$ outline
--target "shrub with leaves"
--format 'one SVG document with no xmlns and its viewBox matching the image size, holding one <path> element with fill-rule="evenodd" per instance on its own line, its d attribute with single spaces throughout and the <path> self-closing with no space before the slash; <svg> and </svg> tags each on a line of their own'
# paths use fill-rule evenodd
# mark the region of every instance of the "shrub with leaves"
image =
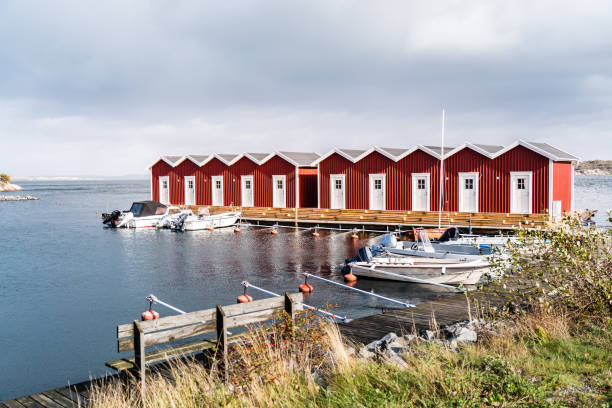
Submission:
<svg viewBox="0 0 612 408">
<path fill-rule="evenodd" d="M 10 176 L 4 173 L 3 173 L 1 174 L 0 175 L 0 182 L 5 183 L 10 183 L 11 178 L 10 177 Z"/>
<path fill-rule="evenodd" d="M 509 258 L 504 260 L 498 258 L 493 262 L 500 267 L 509 268 L 530 284 L 533 290 L 527 295 L 531 305 L 538 305 L 550 310 L 557 308 L 563 308 L 578 318 L 588 316 L 596 318 L 610 319 L 612 315 L 612 231 L 599 230 L 593 227 L 583 227 L 577 217 L 569 216 L 544 228 L 528 229 L 522 228 L 517 231 L 518 240 L 509 244 Z M 528 292 L 522 288 L 523 295 Z"/>
</svg>

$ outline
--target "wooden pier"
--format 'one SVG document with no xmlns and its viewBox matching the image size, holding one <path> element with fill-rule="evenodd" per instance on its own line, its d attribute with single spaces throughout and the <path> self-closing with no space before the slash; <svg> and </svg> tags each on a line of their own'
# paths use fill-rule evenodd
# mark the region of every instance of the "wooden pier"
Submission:
<svg viewBox="0 0 612 408">
<path fill-rule="evenodd" d="M 355 319 L 347 323 L 339 324 L 340 332 L 348 339 L 366 344 L 379 339 L 390 332 L 394 332 L 398 335 L 422 331 L 445 326 L 479 316 L 479 310 L 502 305 L 507 302 L 507 296 L 481 292 L 473 292 L 468 295 L 462 294 L 447 294 L 441 295 L 435 300 L 422 303 L 414 307 L 398 309 L 370 316 Z M 88 405 L 91 387 L 101 379 L 96 379 L 67 387 L 59 388 L 7 401 L 0 402 L 0 408 L 67 408 Z M 117 379 L 126 374 L 121 373 L 103 377 L 104 382 Z M 166 370 L 164 364 L 153 368 L 161 371 Z"/>
<path fill-rule="evenodd" d="M 366 227 L 370 229 L 384 230 L 388 227 L 399 227 L 403 229 L 410 229 L 414 227 L 438 227 L 439 212 L 412 211 L 378 210 L 352 210 L 305 208 L 238 207 L 200 206 L 189 206 L 194 212 L 203 207 L 208 209 L 211 214 L 235 210 L 242 210 L 242 220 L 258 223 L 264 223 L 297 224 L 306 226 L 340 226 L 344 228 L 357 228 Z M 454 226 L 479 230 L 507 230 L 514 229 L 521 225 L 528 227 L 545 226 L 550 218 L 547 214 L 476 213 L 452 212 L 442 212 L 441 222 L 443 226 Z"/>
</svg>

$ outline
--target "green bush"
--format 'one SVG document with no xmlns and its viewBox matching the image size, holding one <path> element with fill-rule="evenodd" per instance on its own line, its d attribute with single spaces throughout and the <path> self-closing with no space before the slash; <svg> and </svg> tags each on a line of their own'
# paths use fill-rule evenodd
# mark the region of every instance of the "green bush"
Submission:
<svg viewBox="0 0 612 408">
<path fill-rule="evenodd" d="M 0 173 L 0 182 L 7 183 L 11 182 L 10 181 L 10 176 L 9 176 L 6 174 L 2 173 L 1 175 Z"/>
<path fill-rule="evenodd" d="M 598 230 L 593 227 L 583 227 L 578 218 L 569 216 L 544 228 L 517 230 L 518 241 L 509 245 L 509 258 L 498 262 L 501 267 L 511 269 L 531 284 L 533 290 L 528 291 L 521 289 L 523 295 L 529 292 L 530 304 L 541 306 L 549 310 L 562 308 L 579 320 L 584 317 L 607 319 L 612 318 L 612 230 Z"/>
</svg>

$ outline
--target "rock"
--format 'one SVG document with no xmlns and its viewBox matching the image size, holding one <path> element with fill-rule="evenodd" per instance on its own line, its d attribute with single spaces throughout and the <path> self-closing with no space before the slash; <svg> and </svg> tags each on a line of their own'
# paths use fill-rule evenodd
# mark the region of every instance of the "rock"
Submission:
<svg viewBox="0 0 612 408">
<path fill-rule="evenodd" d="M 383 337 L 379 340 L 376 340 L 372 342 L 365 346 L 369 351 L 374 352 L 379 349 L 384 350 L 386 349 L 388 344 L 394 341 L 398 338 L 396 334 L 394 333 L 389 333 Z"/>
<path fill-rule="evenodd" d="M 380 339 L 380 341 L 390 342 L 398 338 L 398 337 L 395 333 L 391 332 L 389 333 Z"/>
<path fill-rule="evenodd" d="M 0 192 L 14 191 L 18 191 L 23 189 L 19 186 L 14 184 L 8 183 L 4 183 L 0 182 Z"/>
<path fill-rule="evenodd" d="M 423 338 L 424 336 L 425 340 L 430 341 L 434 340 L 436 337 L 436 331 L 426 330 L 424 332 Z"/>
<path fill-rule="evenodd" d="M 371 359 L 375 357 L 375 354 L 367 349 L 367 346 L 360 349 L 357 354 L 358 358 L 363 359 Z"/>
<path fill-rule="evenodd" d="M 398 355 L 398 354 L 391 350 L 386 350 L 383 355 L 383 358 L 387 361 L 391 363 L 399 366 L 403 368 L 407 368 L 409 366 L 408 365 L 405 360 Z"/>
<path fill-rule="evenodd" d="M 457 343 L 476 342 L 478 337 L 476 332 L 473 330 L 466 327 L 465 327 L 458 329 L 455 334 L 454 339 Z"/>
<path fill-rule="evenodd" d="M 401 337 L 405 344 L 407 344 L 407 345 L 418 340 L 420 338 L 417 336 L 412 334 L 408 334 Z"/>
<path fill-rule="evenodd" d="M 346 350 L 347 354 L 353 356 L 351 355 L 355 355 L 355 349 L 352 347 L 348 347 Z"/>
<path fill-rule="evenodd" d="M 401 339 L 397 339 L 392 342 L 386 344 L 386 350 L 390 350 L 396 353 L 402 354 L 403 353 L 408 352 L 410 348 L 405 342 L 400 340 Z"/>
<path fill-rule="evenodd" d="M 20 196 L 10 196 L 2 195 L 4 196 L 0 196 L 0 201 L 19 201 L 34 200 L 38 200 L 40 199 L 35 197 L 29 196 L 30 195 L 24 197 Z"/>
</svg>

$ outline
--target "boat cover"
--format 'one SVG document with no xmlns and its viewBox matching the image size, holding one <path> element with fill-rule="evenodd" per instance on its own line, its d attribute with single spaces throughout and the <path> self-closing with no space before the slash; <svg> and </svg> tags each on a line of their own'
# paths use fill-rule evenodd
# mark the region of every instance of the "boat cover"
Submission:
<svg viewBox="0 0 612 408">
<path fill-rule="evenodd" d="M 163 204 L 157 201 L 141 201 L 139 202 L 134 202 L 131 207 L 129 212 L 133 213 L 134 217 L 142 217 L 156 215 L 161 215 L 165 213 L 167 207 Z"/>
</svg>

